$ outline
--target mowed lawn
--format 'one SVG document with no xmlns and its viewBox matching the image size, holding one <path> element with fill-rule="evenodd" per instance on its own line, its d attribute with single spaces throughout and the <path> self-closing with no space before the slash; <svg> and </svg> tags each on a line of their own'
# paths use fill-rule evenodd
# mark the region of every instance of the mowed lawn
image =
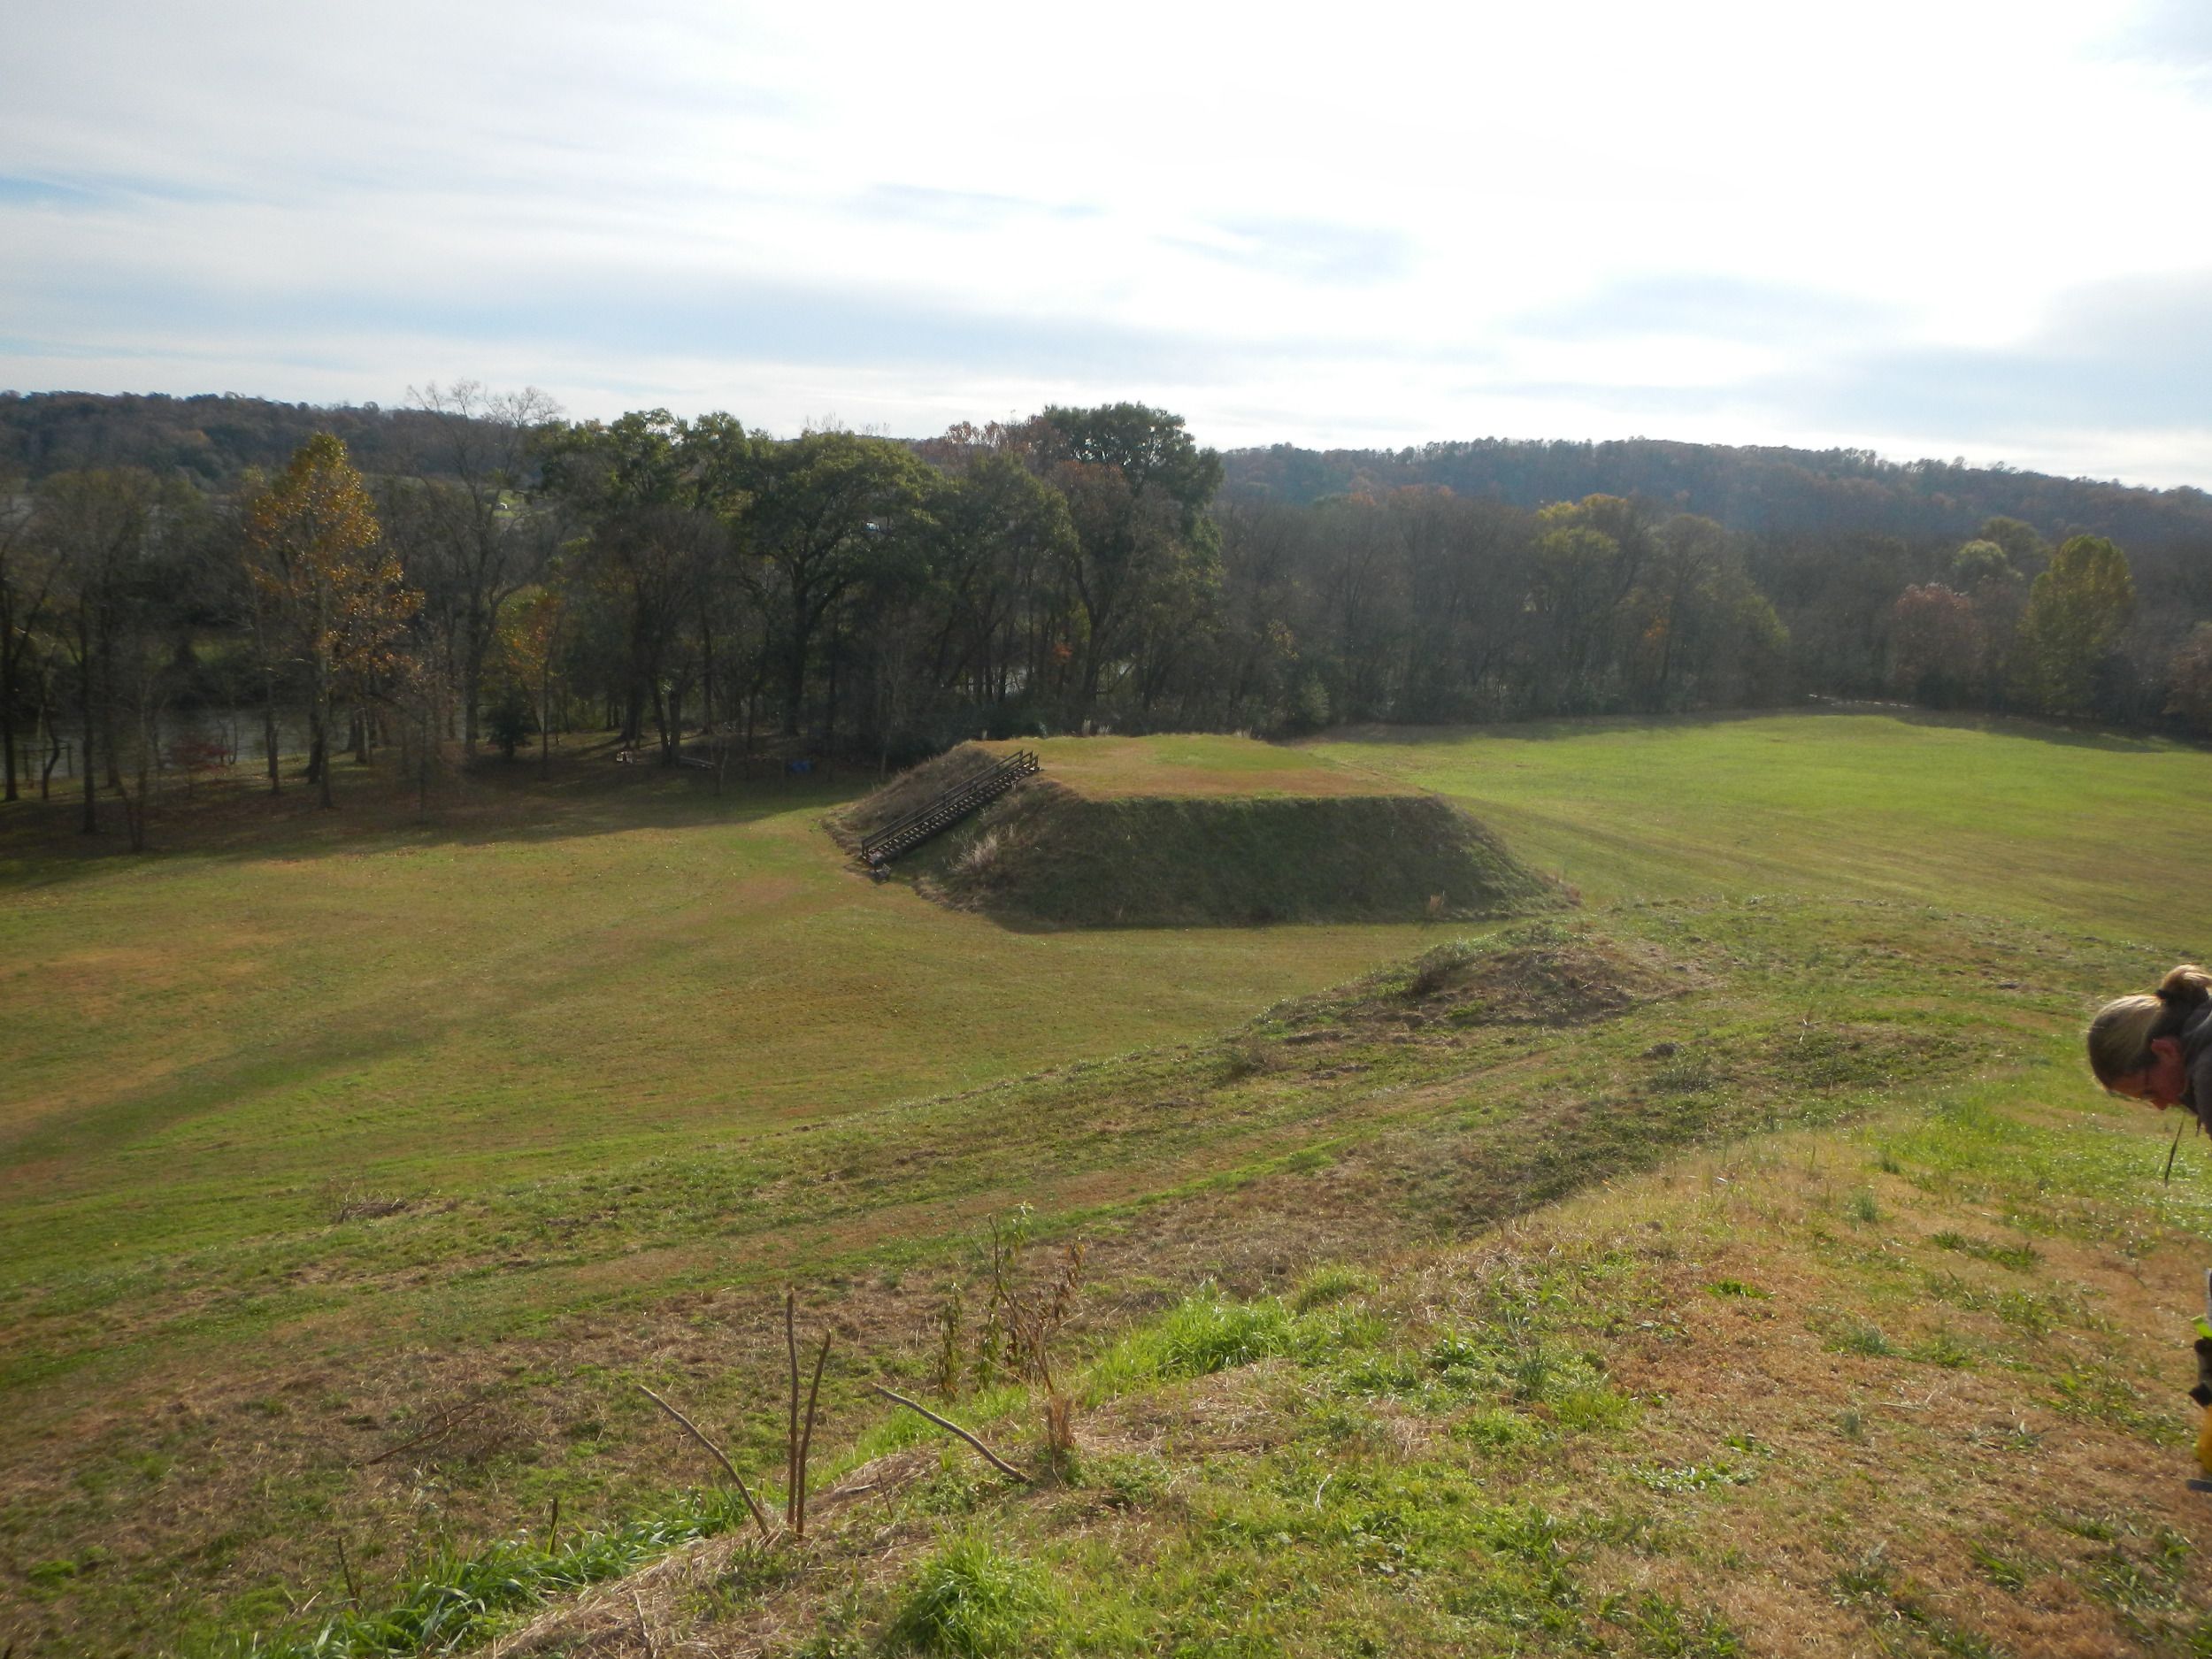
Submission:
<svg viewBox="0 0 2212 1659">
<path fill-rule="evenodd" d="M 2159 952 L 2212 952 L 2212 890 L 2201 871 L 2205 814 L 2212 806 L 2212 753 L 2161 740 L 2079 732 L 2022 721 L 1952 719 L 1901 711 L 1549 723 L 1475 729 L 1360 728 L 1306 747 L 1312 754 L 1453 796 L 1498 830 L 1518 856 L 1571 881 L 1592 905 L 1641 899 L 1796 891 L 1902 898 L 2140 939 Z"/>
<path fill-rule="evenodd" d="M 1317 989 L 1413 948 L 1410 926 L 1012 933 L 858 874 L 819 828 L 821 815 L 861 789 L 756 785 L 718 798 L 699 780 L 649 777 L 533 789 L 518 777 L 446 828 L 358 805 L 255 826 L 245 803 L 219 838 L 157 825 L 157 856 L 83 860 L 47 856 L 63 807 L 0 809 L 0 1284 L 34 1282 L 53 1264 L 194 1247 L 296 1225 L 319 1210 L 331 1184 L 452 1194 L 636 1160 L 693 1143 L 984 1084 L 1029 1070 L 1213 1033 L 1280 996 Z"/>
<path fill-rule="evenodd" d="M 367 1601 L 393 1597 L 437 1550 L 472 1548 L 563 1502 L 571 1525 L 616 1526 L 698 1476 L 630 1379 L 667 1381 L 761 1468 L 781 1429 L 762 1402 L 782 1351 L 766 1320 L 785 1281 L 841 1334 L 830 1382 L 843 1436 L 874 1375 L 908 1376 L 985 1219 L 1033 1203 L 1040 1225 L 1093 1240 L 1102 1327 L 1222 1273 L 1270 1286 L 1302 1263 L 1461 1240 L 1551 1198 L 1772 1124 L 1886 1121 L 1885 1137 L 1970 1096 L 2052 1122 L 2063 1153 L 2014 1170 L 2017 1125 L 1992 1119 L 1999 1169 L 1961 1183 L 1934 1153 L 1879 1158 L 1883 1179 L 1932 1182 L 1928 1228 L 2046 1230 L 2160 1264 L 2116 1326 L 2092 1307 L 2075 1323 L 2111 1364 L 2066 1384 L 2164 1458 L 2179 1331 L 2196 1296 L 2206 1178 L 2193 1148 L 2164 1184 L 2162 1121 L 2088 1093 L 2077 1058 L 2081 1013 L 2212 940 L 2195 879 L 2195 814 L 2212 794 L 2212 755 L 2173 744 L 1867 713 L 1340 734 L 1286 753 L 1177 737 L 1056 750 L 1101 793 L 1233 763 L 1262 791 L 1385 785 L 1447 793 L 1583 893 L 1586 912 L 1506 930 L 1567 1005 L 1528 1022 L 1455 1026 L 1391 976 L 1351 994 L 1342 1031 L 1276 1002 L 1425 951 L 1454 935 L 1403 926 L 1012 933 L 857 874 L 819 824 L 863 786 L 755 784 L 717 797 L 702 778 L 574 766 L 548 787 L 495 768 L 425 827 L 362 780 L 337 814 L 242 799 L 157 827 L 157 856 L 81 856 L 63 807 L 0 811 L 0 1568 L 28 1585 L 20 1628 L 73 1651 L 129 1652 L 283 1623 L 331 1587 L 336 1535 L 375 1545 Z M 1841 1186 L 1741 1278 L 1829 1252 L 1835 1221 L 1878 1232 L 1909 1194 L 1858 1191 L 1863 1151 L 1822 1141 L 1787 1166 Z M 396 1455 L 443 1413 L 491 1400 L 498 1429 L 415 1464 Z M 1574 1002 L 1610 971 L 1628 1000 L 1586 1023 Z M 1837 1286 L 1818 1340 L 1832 1340 L 1864 1287 Z M 2116 1171 L 2092 1202 L 2078 1169 L 2093 1154 Z"/>
</svg>

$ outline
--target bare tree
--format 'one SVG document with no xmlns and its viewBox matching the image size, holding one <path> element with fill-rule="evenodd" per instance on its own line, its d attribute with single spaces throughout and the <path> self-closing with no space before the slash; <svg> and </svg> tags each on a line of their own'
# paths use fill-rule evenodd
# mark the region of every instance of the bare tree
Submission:
<svg viewBox="0 0 2212 1659">
<path fill-rule="evenodd" d="M 16 720 L 32 636 L 42 616 L 58 565 L 35 534 L 38 499 L 9 481 L 0 481 L 0 773 L 4 777 L 3 799 L 11 803 L 19 798 Z"/>
<path fill-rule="evenodd" d="M 81 738 L 82 832 L 97 832 L 97 787 L 103 764 L 119 786 L 121 775 L 113 747 L 118 683 L 132 680 L 130 663 L 119 660 L 134 641 L 128 622 L 154 518 L 157 488 L 150 475 L 133 468 L 59 474 L 44 484 L 37 525 L 57 567 L 55 585 L 57 631 L 74 672 Z"/>
<path fill-rule="evenodd" d="M 535 580 L 550 549 L 523 496 L 531 436 L 561 412 L 553 399 L 535 388 L 495 394 L 472 380 L 442 388 L 434 382 L 409 393 L 416 407 L 429 416 L 435 439 L 417 454 L 404 513 L 387 512 L 394 533 L 403 536 L 411 580 L 425 594 L 426 619 L 442 639 L 457 682 L 465 748 L 472 756 L 479 742 L 482 681 L 503 608 L 515 595 Z"/>
</svg>

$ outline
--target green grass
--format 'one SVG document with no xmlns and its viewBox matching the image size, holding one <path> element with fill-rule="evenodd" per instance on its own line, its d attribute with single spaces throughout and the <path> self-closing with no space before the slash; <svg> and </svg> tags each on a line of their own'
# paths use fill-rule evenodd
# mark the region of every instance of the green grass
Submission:
<svg viewBox="0 0 2212 1659">
<path fill-rule="evenodd" d="M 1094 1284 L 1064 1361 L 1081 1409 L 1076 1471 L 1063 1486 L 1010 1498 L 960 1455 L 855 1513 L 904 1529 L 880 1571 L 703 1583 L 695 1620 L 780 1619 L 787 1651 L 1733 1653 L 1774 1630 L 1701 1587 L 1782 1574 L 1837 1652 L 1886 1630 L 1916 1653 L 1985 1641 L 1949 1568 L 1987 1590 L 1999 1574 L 1943 1530 L 1972 1507 L 2004 1574 L 2069 1578 L 2089 1650 L 2185 1651 L 2212 1531 L 2186 1555 L 2066 1494 L 2070 1469 L 2189 1540 L 2148 1472 L 2185 1456 L 2171 1361 L 2212 1225 L 2212 1191 L 2192 1145 L 2166 1185 L 2157 1121 L 2085 1090 L 2074 1033 L 2095 998 L 2148 981 L 2208 933 L 2190 828 L 2212 758 L 2172 746 L 1855 715 L 1359 737 L 1321 749 L 1331 767 L 1444 790 L 1584 892 L 1591 909 L 1460 939 L 1396 926 L 1015 933 L 852 874 L 818 826 L 849 787 L 710 794 L 689 779 L 573 774 L 544 794 L 500 780 L 429 829 L 367 803 L 257 826 L 249 803 L 174 829 L 154 859 L 86 858 L 35 809 L 0 813 L 0 1037 L 8 1058 L 0 1189 L 0 1636 L 90 1653 L 217 1647 L 244 1629 L 308 1631 L 338 1599 L 334 1540 L 351 1539 L 366 1631 L 457 1587 L 504 1631 L 569 1571 L 532 1545 L 555 1497 L 579 1540 L 681 1524 L 701 1462 L 629 1381 L 672 1391 L 750 1471 L 779 1467 L 780 1288 L 797 1283 L 807 1330 L 836 1326 L 823 1457 L 921 1455 L 913 1421 L 891 1432 L 866 1379 L 929 1377 L 939 1314 L 955 1284 L 980 1312 L 979 1225 L 1032 1204 L 1037 1266 L 1065 1239 L 1091 1241 Z M 1015 1389 L 956 1406 L 1039 1467 L 1034 1400 Z M 1800 1392 L 1730 1393 L 1746 1343 Z M 1100 762 L 1128 778 L 1187 763 L 1176 739 Z M 1867 1515 L 1896 1551 L 1865 1565 Z"/>
<path fill-rule="evenodd" d="M 316 1218 L 326 1181 L 445 1202 L 492 1185 L 565 1177 L 849 1112 L 1218 1029 L 1279 995 L 1317 987 L 1407 947 L 1412 930 L 1282 927 L 1262 935 L 1217 930 L 1022 936 L 861 879 L 843 865 L 816 824 L 840 795 L 766 788 L 726 801 L 650 778 L 611 801 L 603 791 L 517 804 L 501 823 L 462 835 L 398 826 L 340 836 L 312 818 L 236 847 L 65 867 L 19 852 L 0 918 L 0 1041 L 12 1083 L 0 1110 L 0 1261 L 18 1279 L 88 1261 L 219 1244 Z M 27 810 L 0 814 L 0 850 L 36 846 Z"/>
<path fill-rule="evenodd" d="M 1554 723 L 1477 730 L 1375 731 L 1309 745 L 1315 756 L 1452 795 L 1498 831 L 1521 856 L 1573 882 L 1594 904 L 1704 894 L 1815 891 L 1875 895 L 2122 933 L 2176 951 L 2194 939 L 2212 952 L 2212 908 L 2189 875 L 2212 756 L 2162 740 L 2073 732 L 2032 723 L 1839 711 L 1832 714 Z"/>
</svg>

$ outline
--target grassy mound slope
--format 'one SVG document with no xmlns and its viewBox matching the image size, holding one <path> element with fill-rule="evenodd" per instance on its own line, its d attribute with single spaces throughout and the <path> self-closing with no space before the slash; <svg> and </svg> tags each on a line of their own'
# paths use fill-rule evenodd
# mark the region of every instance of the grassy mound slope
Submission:
<svg viewBox="0 0 2212 1659">
<path fill-rule="evenodd" d="M 1010 920 L 1067 926 L 1241 925 L 1287 921 L 1407 921 L 1430 915 L 1470 920 L 1554 907 L 1565 902 L 1560 889 L 1519 864 L 1493 834 L 1463 810 L 1435 797 L 1417 795 L 1256 798 L 1090 798 L 1041 779 L 990 807 L 915 861 L 925 893 Z"/>
<path fill-rule="evenodd" d="M 1246 738 L 1061 739 L 1035 744 L 1046 772 L 901 863 L 927 895 L 1013 923 L 1066 927 L 1239 926 L 1271 923 L 1475 919 L 1553 908 L 1565 902 L 1562 890 L 1517 863 L 1495 836 L 1461 808 L 1403 785 Z M 840 815 L 832 830 L 849 847 L 1011 752 L 1017 744 L 967 744 L 911 771 Z"/>
</svg>

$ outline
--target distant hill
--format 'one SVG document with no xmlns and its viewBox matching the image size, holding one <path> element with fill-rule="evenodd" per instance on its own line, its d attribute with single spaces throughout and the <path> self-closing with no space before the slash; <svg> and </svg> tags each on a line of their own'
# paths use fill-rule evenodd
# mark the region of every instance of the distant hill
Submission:
<svg viewBox="0 0 2212 1659">
<path fill-rule="evenodd" d="M 1495 439 L 1434 443 L 1396 450 L 1312 450 L 1285 444 L 1227 452 L 1224 496 L 1302 504 L 1332 495 L 1440 485 L 1463 495 L 1494 497 L 1527 509 L 1598 493 L 1641 498 L 1663 509 L 1693 512 L 1750 533 L 1874 532 L 1909 539 L 1965 537 L 1992 515 L 2020 518 L 2054 540 L 2074 529 L 2110 535 L 2132 550 L 2212 542 L 2212 495 L 2188 487 L 2163 491 L 1931 459 L 1896 464 L 1862 449 L 1813 450 L 1687 443 L 1640 438 L 1602 442 Z"/>
<path fill-rule="evenodd" d="M 2133 553 L 2212 546 L 2212 494 L 2189 488 L 2162 490 L 1936 460 L 1889 462 L 1867 450 L 1737 447 L 1635 438 L 1601 442 L 1502 439 L 1440 442 L 1395 450 L 1314 450 L 1286 444 L 1226 452 L 1224 497 L 1302 504 L 1331 495 L 1428 485 L 1531 508 L 1599 493 L 1640 497 L 1662 509 L 1694 512 L 1748 534 L 1887 534 L 1915 541 L 1968 537 L 1990 516 L 2016 517 L 2054 541 L 2076 529 L 2113 536 Z M 88 466 L 138 465 L 213 484 L 251 466 L 273 471 L 314 431 L 336 433 L 365 472 L 400 471 L 426 445 L 431 418 L 416 410 L 285 403 L 239 396 L 0 392 L 0 470 L 37 477 Z"/>
<path fill-rule="evenodd" d="M 429 434 L 432 418 L 418 411 L 285 403 L 228 394 L 174 397 L 160 394 L 0 393 L 0 472 L 15 472 L 36 480 L 63 471 L 125 465 L 142 466 L 161 473 L 180 472 L 204 485 L 217 483 L 250 467 L 280 469 L 307 436 L 326 430 L 343 439 L 357 464 L 369 472 L 401 470 Z"/>
</svg>

